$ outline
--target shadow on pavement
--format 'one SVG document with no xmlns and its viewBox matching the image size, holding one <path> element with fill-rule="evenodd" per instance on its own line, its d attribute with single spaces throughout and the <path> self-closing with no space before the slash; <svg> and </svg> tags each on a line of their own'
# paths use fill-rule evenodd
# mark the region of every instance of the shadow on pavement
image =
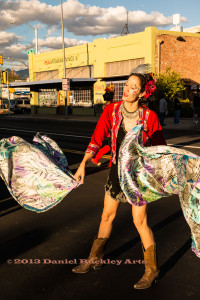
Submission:
<svg viewBox="0 0 200 300">
<path fill-rule="evenodd" d="M 18 257 L 18 256 L 42 243 L 46 240 L 50 233 L 46 231 L 42 231 L 41 229 L 37 229 L 39 230 L 30 231 L 16 237 L 10 240 L 4 244 L 0 246 L 0 265 L 6 263 L 8 259 L 14 259 Z"/>
<path fill-rule="evenodd" d="M 171 269 L 175 266 L 175 265 L 188 250 L 190 249 L 191 245 L 191 238 L 189 238 L 183 245 L 183 246 L 176 251 L 161 267 L 160 265 L 160 271 L 159 278 L 161 278 Z"/>
</svg>

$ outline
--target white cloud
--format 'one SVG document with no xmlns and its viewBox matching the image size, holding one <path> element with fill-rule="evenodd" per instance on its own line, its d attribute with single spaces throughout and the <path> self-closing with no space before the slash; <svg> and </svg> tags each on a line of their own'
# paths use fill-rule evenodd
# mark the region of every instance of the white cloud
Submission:
<svg viewBox="0 0 200 300">
<path fill-rule="evenodd" d="M 54 25 L 55 26 L 51 26 L 48 30 L 47 33 L 48 31 L 48 35 L 52 35 L 52 34 L 56 33 L 57 29 L 58 31 L 58 26 Z"/>
<path fill-rule="evenodd" d="M 85 5 L 76 0 L 68 0 L 63 3 L 63 7 L 64 23 L 68 31 L 76 35 L 87 35 L 112 34 L 116 34 L 120 33 L 126 21 L 126 8 L 122 6 L 104 8 L 98 7 L 100 6 Z M 49 5 L 38 0 L 17 0 L 6 2 L 0 0 L 1 17 L 0 22 L 0 30 L 4 30 L 10 26 L 10 21 L 15 18 L 15 24 L 18 25 L 33 21 L 38 21 L 43 24 L 53 27 L 49 30 L 55 30 L 55 26 L 60 26 L 60 5 Z M 167 17 L 159 12 L 152 12 L 148 14 L 144 11 L 129 11 L 129 24 L 132 33 L 143 29 L 147 26 L 166 26 L 172 24 L 172 16 Z M 187 22 L 186 18 L 181 17 L 181 22 Z"/>
<path fill-rule="evenodd" d="M 47 37 L 47 38 L 43 40 L 44 39 L 40 39 L 38 40 L 38 44 L 40 48 L 40 49 L 44 47 L 50 48 L 55 50 L 56 49 L 61 49 L 62 47 L 62 37 Z M 65 38 L 65 47 L 70 47 L 79 45 L 85 43 L 87 43 L 87 41 L 82 40 L 78 41 L 77 39 L 73 39 Z M 35 41 L 35 39 L 33 42 L 34 45 Z M 41 53 L 41 50 L 40 51 Z"/>
<path fill-rule="evenodd" d="M 13 43 L 15 43 L 22 40 L 22 37 L 21 36 L 17 36 L 17 35 L 13 33 L 9 33 L 5 31 L 0 31 L 0 49 Z"/>
</svg>

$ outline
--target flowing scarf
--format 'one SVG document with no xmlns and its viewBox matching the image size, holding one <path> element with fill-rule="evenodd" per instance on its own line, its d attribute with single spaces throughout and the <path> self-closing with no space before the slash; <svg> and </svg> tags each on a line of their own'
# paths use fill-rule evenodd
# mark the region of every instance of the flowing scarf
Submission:
<svg viewBox="0 0 200 300">
<path fill-rule="evenodd" d="M 33 140 L 35 144 L 31 144 L 19 137 L 14 136 L 0 140 L 0 175 L 14 199 L 24 208 L 38 212 L 44 212 L 55 206 L 57 204 L 71 191 L 78 186 L 78 185 L 72 173 L 69 169 L 66 158 L 62 151 L 56 143 L 46 136 L 42 136 L 38 133 Z"/>
<path fill-rule="evenodd" d="M 192 238 L 192 249 L 199 258 L 200 256 L 200 157 L 188 151 L 168 146 L 160 146 L 142 147 L 142 125 L 138 125 L 126 134 L 119 151 L 118 166 L 118 174 L 121 187 L 129 203 L 136 206 L 140 199 L 144 202 L 149 203 L 166 196 L 178 194 L 182 210 L 185 218 L 191 230 Z"/>
</svg>

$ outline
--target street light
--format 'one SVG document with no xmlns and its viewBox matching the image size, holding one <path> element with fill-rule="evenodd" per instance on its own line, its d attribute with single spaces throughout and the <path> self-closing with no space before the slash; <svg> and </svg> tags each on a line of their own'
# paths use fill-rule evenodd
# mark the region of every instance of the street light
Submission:
<svg viewBox="0 0 200 300">
<path fill-rule="evenodd" d="M 65 47 L 64 36 L 64 32 L 63 17 L 63 11 L 62 0 L 60 0 L 61 6 L 61 19 L 62 35 L 62 41 L 63 57 L 63 78 L 66 78 L 66 74 L 65 63 Z"/>
<path fill-rule="evenodd" d="M 36 54 L 38 54 L 38 35 L 37 28 L 35 28 L 29 24 L 27 23 L 23 23 L 25 24 L 31 28 L 33 31 L 34 29 L 35 35 L 36 45 L 35 50 L 36 48 Z M 10 24 L 14 24 L 15 22 L 15 20 L 11 20 L 10 23 Z"/>
</svg>

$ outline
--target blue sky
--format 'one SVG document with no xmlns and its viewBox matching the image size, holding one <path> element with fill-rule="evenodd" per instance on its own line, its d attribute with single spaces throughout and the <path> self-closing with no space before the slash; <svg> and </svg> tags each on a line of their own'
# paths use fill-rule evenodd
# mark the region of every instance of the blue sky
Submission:
<svg viewBox="0 0 200 300">
<path fill-rule="evenodd" d="M 153 1 L 145 0 L 141 1 L 127 0 L 122 1 L 114 0 L 89 1 L 85 0 L 63 0 L 65 31 L 65 43 L 67 47 L 91 41 L 94 39 L 103 37 L 108 38 L 120 34 L 126 21 L 126 10 L 129 10 L 129 29 L 130 33 L 142 31 L 148 26 L 155 26 L 161 29 L 169 29 L 173 27 L 172 22 L 172 15 L 179 13 L 181 16 L 181 25 L 186 28 L 200 25 L 200 20 L 199 16 L 200 8 L 200 0 L 182 1 L 184 0 Z M 34 31 L 24 23 L 28 23 L 38 28 L 39 46 L 39 52 L 49 51 L 61 48 L 60 8 L 60 0 L 12 0 L 10 1 L 0 0 L 1 19 L 0 20 L 0 53 L 18 61 L 15 62 L 10 62 L 5 60 L 5 66 L 21 69 L 26 68 L 19 61 L 27 62 L 27 50 L 34 47 Z M 14 24 L 9 24 L 12 19 Z"/>
</svg>

